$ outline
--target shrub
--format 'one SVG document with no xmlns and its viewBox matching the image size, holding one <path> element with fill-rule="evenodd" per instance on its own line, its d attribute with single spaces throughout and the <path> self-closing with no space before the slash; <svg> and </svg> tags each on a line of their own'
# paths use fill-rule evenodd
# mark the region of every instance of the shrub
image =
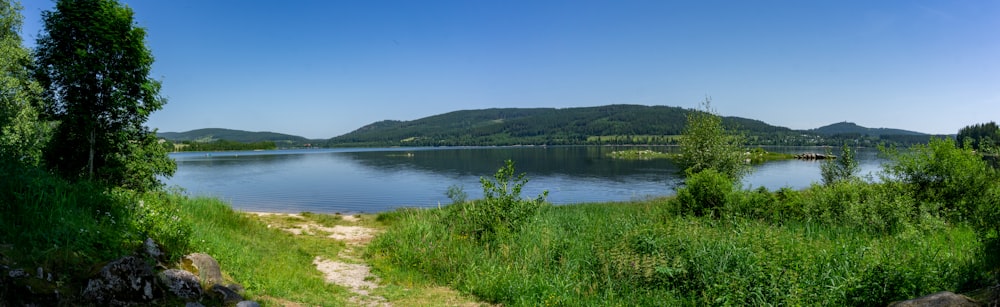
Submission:
<svg viewBox="0 0 1000 307">
<path fill-rule="evenodd" d="M 508 159 L 503 166 L 494 175 L 492 180 L 481 177 L 480 181 L 483 189 L 484 199 L 468 202 L 457 202 L 450 206 L 450 221 L 454 230 L 463 235 L 467 235 L 476 239 L 483 239 L 488 240 L 493 236 L 499 233 L 514 231 L 535 215 L 543 204 L 548 193 L 547 191 L 532 200 L 522 199 L 520 194 L 523 187 L 528 181 L 524 172 L 515 176 L 514 162 Z M 449 195 L 454 194 L 450 189 Z"/>
<path fill-rule="evenodd" d="M 734 192 L 735 187 L 733 181 L 725 175 L 713 169 L 706 169 L 700 172 L 688 175 L 683 186 L 678 189 L 675 200 L 680 213 L 698 216 L 709 216 L 718 217 L 721 209 L 726 206 L 728 200 Z"/>
<path fill-rule="evenodd" d="M 959 149 L 951 138 L 942 139 L 932 138 L 928 145 L 917 144 L 905 152 L 882 148 L 883 153 L 889 156 L 890 160 L 884 167 L 886 174 L 884 181 L 900 181 L 907 184 L 903 187 L 913 194 L 917 202 L 939 203 L 946 216 L 957 221 L 963 221 L 977 212 L 981 204 L 987 206 L 996 200 L 988 197 L 988 192 L 997 179 L 996 171 L 989 167 L 985 161 L 968 146 Z"/>
<path fill-rule="evenodd" d="M 821 172 L 823 183 L 829 186 L 835 182 L 852 179 L 858 171 L 858 163 L 855 159 L 854 154 L 848 145 L 844 143 L 840 157 L 836 159 L 826 159 L 821 165 Z"/>
<path fill-rule="evenodd" d="M 781 221 L 790 216 L 790 212 L 791 207 L 787 206 L 785 200 L 788 196 L 791 189 L 785 188 L 773 193 L 763 186 L 751 191 L 738 191 L 732 195 L 731 199 L 727 203 L 725 214 L 730 217 L 740 217 L 773 221 Z"/>
<path fill-rule="evenodd" d="M 750 170 L 746 161 L 745 150 L 742 146 L 744 139 L 743 135 L 730 133 L 723 127 L 721 117 L 714 112 L 710 105 L 710 99 L 706 98 L 703 103 L 704 111 L 698 110 L 689 112 L 686 125 L 680 143 L 681 154 L 676 159 L 682 170 L 689 173 L 697 173 L 707 169 L 713 169 L 725 175 L 733 181 L 737 181 Z"/>
</svg>

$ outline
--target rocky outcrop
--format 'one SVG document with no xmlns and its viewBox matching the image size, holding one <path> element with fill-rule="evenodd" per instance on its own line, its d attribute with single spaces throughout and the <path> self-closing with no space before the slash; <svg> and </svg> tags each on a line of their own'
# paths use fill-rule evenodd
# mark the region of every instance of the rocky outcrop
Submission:
<svg viewBox="0 0 1000 307">
<path fill-rule="evenodd" d="M 82 293 L 84 299 L 101 305 L 114 306 L 125 306 L 136 305 L 150 302 L 157 298 L 157 292 L 154 286 L 154 277 L 152 268 L 142 259 L 134 256 L 127 256 L 111 262 L 104 266 L 95 277 L 90 279 Z"/>
<path fill-rule="evenodd" d="M 200 283 L 199 277 L 190 272 L 176 269 L 169 269 L 159 273 L 159 279 L 166 291 L 186 301 L 194 301 L 200 299 L 203 293 Z"/>
<path fill-rule="evenodd" d="M 7 257 L 8 252 L 14 250 L 12 245 L 0 244 L 0 307 L 5 306 L 159 306 L 163 305 L 206 306 L 260 306 L 256 302 L 245 300 L 242 295 L 243 287 L 225 280 L 218 262 L 209 255 L 201 253 L 187 255 L 178 263 L 167 263 L 169 252 L 151 239 L 146 239 L 131 255 L 96 265 L 92 271 L 57 272 L 41 267 L 21 267 Z"/>
<path fill-rule="evenodd" d="M 979 303 L 966 296 L 946 291 L 944 291 L 909 300 L 896 302 L 889 304 L 890 307 L 971 307 L 977 307 L 981 305 Z"/>
</svg>

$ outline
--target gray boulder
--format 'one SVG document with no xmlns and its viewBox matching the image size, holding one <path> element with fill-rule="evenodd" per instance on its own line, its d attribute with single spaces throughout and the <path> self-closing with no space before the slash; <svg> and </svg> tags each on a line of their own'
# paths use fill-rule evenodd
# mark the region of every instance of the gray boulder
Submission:
<svg viewBox="0 0 1000 307">
<path fill-rule="evenodd" d="M 244 300 L 244 299 L 241 295 L 229 288 L 225 286 L 218 284 L 212 285 L 209 291 L 212 296 L 217 299 L 221 301 L 226 305 L 230 305 L 235 304 Z"/>
<path fill-rule="evenodd" d="M 161 284 L 164 285 L 165 289 L 174 295 L 186 301 L 194 301 L 199 299 L 203 293 L 198 276 L 197 276 L 190 272 L 176 269 L 168 269 L 159 274 Z"/>
<path fill-rule="evenodd" d="M 101 269 L 96 276 L 90 279 L 82 293 L 83 298 L 101 305 L 120 306 L 143 304 L 148 304 L 155 299 L 154 277 L 152 268 L 140 258 L 132 256 L 127 256 L 111 262 Z"/>
<path fill-rule="evenodd" d="M 890 307 L 956 307 L 977 307 L 981 305 L 979 303 L 966 296 L 946 291 L 942 291 L 914 299 L 903 301 L 894 302 L 889 304 Z"/>
<path fill-rule="evenodd" d="M 260 307 L 259 303 L 258 303 L 254 301 L 241 301 L 236 304 L 236 307 Z"/>
<path fill-rule="evenodd" d="M 209 255 L 202 253 L 195 253 L 185 256 L 182 260 L 182 268 L 199 276 L 202 284 L 206 289 L 214 285 L 223 283 L 223 278 L 220 267 L 217 261 Z"/>
</svg>

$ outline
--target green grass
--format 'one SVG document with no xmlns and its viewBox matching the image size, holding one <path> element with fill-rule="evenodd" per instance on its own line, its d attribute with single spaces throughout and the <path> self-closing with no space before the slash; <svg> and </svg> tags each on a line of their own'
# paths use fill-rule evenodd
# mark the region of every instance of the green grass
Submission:
<svg viewBox="0 0 1000 307">
<path fill-rule="evenodd" d="M 513 306 L 562 305 L 580 306 L 595 305 L 750 305 L 773 304 L 802 305 L 861 305 L 882 304 L 944 290 L 965 291 L 981 285 L 986 275 L 981 262 L 981 243 L 968 227 L 953 226 L 927 233 L 874 234 L 851 227 L 809 222 L 774 223 L 744 218 L 720 219 L 675 216 L 666 209 L 668 200 L 547 207 L 520 231 L 486 245 L 448 230 L 445 209 L 405 210 L 379 214 L 392 225 L 369 245 L 368 258 L 382 278 L 399 283 L 448 285 L 489 302 Z"/>
<path fill-rule="evenodd" d="M 352 295 L 344 288 L 326 283 L 322 275 L 312 264 L 314 257 L 319 256 L 333 260 L 344 247 L 343 243 L 323 238 L 304 236 L 295 237 L 291 234 L 266 225 L 243 214 L 233 211 L 227 203 L 211 198 L 188 198 L 170 196 L 175 198 L 184 219 L 190 222 L 193 228 L 191 239 L 194 250 L 212 255 L 217 259 L 225 272 L 235 281 L 245 286 L 247 296 L 267 302 L 275 298 L 301 303 L 326 306 L 347 304 L 346 299 Z"/>
<path fill-rule="evenodd" d="M 781 153 L 771 152 L 764 150 L 761 148 L 754 148 L 749 151 L 748 158 L 752 164 L 757 164 L 772 161 L 788 160 L 795 159 L 795 154 Z"/>
</svg>

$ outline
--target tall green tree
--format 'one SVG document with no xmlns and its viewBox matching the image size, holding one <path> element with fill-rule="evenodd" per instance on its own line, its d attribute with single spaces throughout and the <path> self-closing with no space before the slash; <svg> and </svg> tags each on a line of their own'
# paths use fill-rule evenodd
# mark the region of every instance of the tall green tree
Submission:
<svg viewBox="0 0 1000 307">
<path fill-rule="evenodd" d="M 0 5 L 0 158 L 8 159 L 35 165 L 40 159 L 44 138 L 47 134 L 47 126 L 38 120 L 37 104 L 42 90 L 40 86 L 31 76 L 32 59 L 30 50 L 24 47 L 19 33 L 21 29 L 23 18 L 20 12 L 21 6 L 17 1 L 1 0 Z"/>
<path fill-rule="evenodd" d="M 702 103 L 703 110 L 690 112 L 687 117 L 687 123 L 679 142 L 681 154 L 676 161 L 689 174 L 697 173 L 707 169 L 713 169 L 736 182 L 749 172 L 749 165 L 744 161 L 748 158 L 744 153 L 748 151 L 743 147 L 744 136 L 726 131 L 722 124 L 722 119 L 711 107 L 711 99 L 707 97 Z"/>
<path fill-rule="evenodd" d="M 143 190 L 160 186 L 157 175 L 171 176 L 176 167 L 161 146 L 157 146 L 153 131 L 143 125 L 151 113 L 162 108 L 166 101 L 159 93 L 162 83 L 149 77 L 153 56 L 145 44 L 146 31 L 133 22 L 133 10 L 113 0 L 61 0 L 56 3 L 56 10 L 42 13 L 44 29 L 39 38 L 36 56 L 38 79 L 43 86 L 46 104 L 45 113 L 59 123 L 44 156 L 45 163 L 65 177 L 75 179 L 87 178 L 114 185 Z"/>
</svg>

